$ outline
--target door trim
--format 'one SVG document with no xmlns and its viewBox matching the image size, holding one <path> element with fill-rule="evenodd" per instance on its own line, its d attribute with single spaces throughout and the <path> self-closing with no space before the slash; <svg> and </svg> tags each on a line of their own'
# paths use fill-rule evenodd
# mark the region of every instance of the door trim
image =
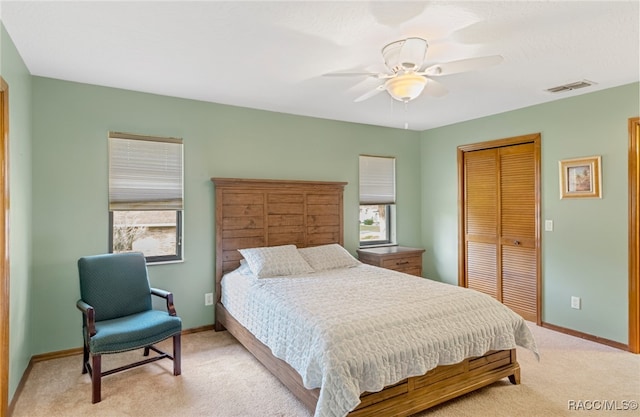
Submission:
<svg viewBox="0 0 640 417">
<path fill-rule="evenodd" d="M 541 272 L 541 160 L 541 137 L 540 133 L 525 135 L 488 141 L 458 146 L 457 151 L 458 179 L 458 286 L 467 286 L 465 273 L 466 267 L 465 225 L 464 212 L 465 203 L 464 162 L 464 154 L 468 152 L 529 143 L 534 143 L 535 179 L 535 242 L 536 264 L 536 325 L 542 325 Z"/>
<path fill-rule="evenodd" d="M 628 123 L 629 133 L 628 173 L 629 193 L 629 285 L 628 293 L 629 317 L 629 325 L 628 350 L 634 353 L 640 353 L 640 232 L 640 217 L 639 213 L 640 185 L 640 117 L 635 118 L 630 118 Z"/>
<path fill-rule="evenodd" d="M 9 355 L 9 305 L 10 297 L 9 274 L 8 239 L 8 213 L 9 191 L 8 171 L 9 111 L 8 99 L 9 91 L 8 86 L 4 79 L 0 76 L 0 416 L 6 415 L 8 407 Z"/>
</svg>

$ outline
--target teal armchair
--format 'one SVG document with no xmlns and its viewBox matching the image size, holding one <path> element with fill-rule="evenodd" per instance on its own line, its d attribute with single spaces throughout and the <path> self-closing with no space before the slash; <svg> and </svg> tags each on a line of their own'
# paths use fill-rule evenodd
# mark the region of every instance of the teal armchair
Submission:
<svg viewBox="0 0 640 417">
<path fill-rule="evenodd" d="M 175 310 L 172 293 L 150 287 L 147 272 L 146 262 L 143 253 L 121 253 L 81 257 L 78 261 L 81 299 L 77 303 L 77 308 L 82 311 L 84 341 L 82 374 L 89 373 L 92 383 L 92 403 L 101 402 L 101 377 L 166 358 L 173 361 L 173 374 L 177 376 L 181 374 L 181 363 L 180 356 L 182 323 Z M 146 359 L 130 364 L 106 371 L 101 370 L 101 355 L 117 353 L 143 348 Z M 156 348 L 154 344 L 169 338 L 173 337 L 173 356 Z M 152 309 L 152 295 L 164 298 L 166 302 L 166 311 Z M 154 351 L 157 355 L 149 357 L 150 350 Z"/>
</svg>

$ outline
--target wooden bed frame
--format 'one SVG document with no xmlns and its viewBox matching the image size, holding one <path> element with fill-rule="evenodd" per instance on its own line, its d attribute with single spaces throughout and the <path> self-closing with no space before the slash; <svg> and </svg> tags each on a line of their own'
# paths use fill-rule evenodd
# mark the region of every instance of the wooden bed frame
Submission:
<svg viewBox="0 0 640 417">
<path fill-rule="evenodd" d="M 306 389 L 299 374 L 285 362 L 273 356 L 270 349 L 259 341 L 230 314 L 220 302 L 220 282 L 223 274 L 238 267 L 241 256 L 237 249 L 292 244 L 303 247 L 334 243 L 343 244 L 343 190 L 346 182 L 293 181 L 222 178 L 212 178 L 215 188 L 216 256 L 215 286 L 217 300 L 215 312 L 215 331 L 227 330 L 268 369 L 302 402 L 313 412 L 317 404 L 319 389 Z M 421 376 L 408 378 L 379 392 L 362 394 L 359 406 L 348 415 L 352 417 L 408 416 L 493 383 L 506 377 L 514 384 L 520 384 L 520 367 L 516 360 L 516 349 L 490 352 L 480 357 L 469 358 L 458 364 L 438 367 Z"/>
</svg>

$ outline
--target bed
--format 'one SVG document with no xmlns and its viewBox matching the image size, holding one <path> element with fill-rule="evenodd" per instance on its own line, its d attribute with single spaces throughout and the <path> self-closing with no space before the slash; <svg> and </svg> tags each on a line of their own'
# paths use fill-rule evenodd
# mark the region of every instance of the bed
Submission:
<svg viewBox="0 0 640 417">
<path fill-rule="evenodd" d="M 520 369 L 516 359 L 515 339 L 494 349 L 481 349 L 482 343 L 444 359 L 412 359 L 409 363 L 421 362 L 420 366 L 403 371 L 407 377 L 398 377 L 398 372 L 388 372 L 370 383 L 345 381 L 331 372 L 320 376 L 302 367 L 298 351 L 306 350 L 304 343 L 297 346 L 290 340 L 280 344 L 269 339 L 269 335 L 306 334 L 305 341 L 316 337 L 295 326 L 295 331 L 287 330 L 285 325 L 265 323 L 272 326 L 261 330 L 255 319 L 248 318 L 222 293 L 222 280 L 235 279 L 240 286 L 249 288 L 256 283 L 258 287 L 266 287 L 276 296 L 275 300 L 261 299 L 259 295 L 251 295 L 247 298 L 254 301 L 251 310 L 267 306 L 270 311 L 282 310 L 286 321 L 294 323 L 300 305 L 287 305 L 286 299 L 304 299 L 304 293 L 296 292 L 295 286 L 307 281 L 307 288 L 319 287 L 318 270 L 297 270 L 285 277 L 266 274 L 270 279 L 256 280 L 254 271 L 247 267 L 255 267 L 254 255 L 286 249 L 287 257 L 295 251 L 303 252 L 307 249 L 343 248 L 343 182 L 294 181 L 211 178 L 215 185 L 216 227 L 216 304 L 215 327 L 218 331 L 226 329 L 318 417 L 333 416 L 407 416 L 506 378 L 516 385 L 520 382 Z M 431 291 L 472 291 L 444 284 L 432 283 L 400 273 L 358 263 L 325 271 L 322 280 L 335 280 L 326 288 L 337 288 L 341 277 L 367 275 L 365 288 L 388 287 L 377 293 L 378 297 L 403 286 L 436 285 Z M 309 316 L 299 321 L 327 323 L 321 330 L 308 330 L 322 333 L 343 328 L 341 316 L 325 318 L 318 319 Z M 518 323 L 520 343 L 535 352 L 535 344 L 524 321 Z M 332 292 L 324 290 L 324 295 L 310 297 L 330 304 L 333 300 Z M 332 356 L 335 348 L 324 353 L 320 350 L 315 358 L 307 361 L 316 364 L 320 358 Z M 376 330 L 384 314 L 377 316 L 371 329 Z M 384 305 L 384 298 L 369 304 Z M 369 323 L 355 326 L 360 329 L 373 324 Z M 354 389 L 360 394 L 354 403 Z M 368 339 L 363 346 L 376 343 Z M 336 380 L 330 385 L 322 380 Z M 449 329 L 444 328 L 438 333 L 446 333 Z M 348 294 L 347 290 L 340 290 L 340 294 Z M 343 393 L 346 398 L 335 399 Z M 252 276 L 248 281 L 242 275 Z M 319 312 L 326 307 L 320 304 Z M 267 315 L 263 310 L 258 316 Z M 281 259 L 283 254 L 275 252 Z"/>
</svg>

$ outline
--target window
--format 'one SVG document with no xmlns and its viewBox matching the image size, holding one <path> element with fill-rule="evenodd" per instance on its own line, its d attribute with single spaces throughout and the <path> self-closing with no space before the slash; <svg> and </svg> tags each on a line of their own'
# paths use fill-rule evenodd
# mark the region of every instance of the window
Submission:
<svg viewBox="0 0 640 417">
<path fill-rule="evenodd" d="M 389 244 L 394 242 L 394 226 L 395 190 L 396 186 L 395 179 L 395 158 L 387 157 L 367 156 L 361 155 L 359 159 L 359 184 L 360 206 L 359 216 L 360 238 L 360 246 Z"/>
<path fill-rule="evenodd" d="M 176 261 L 182 259 L 183 170 L 183 148 L 182 139 L 150 137 L 122 133 L 110 132 L 109 137 L 109 252 L 116 253 L 134 251 L 143 252 L 148 262 Z"/>
</svg>

